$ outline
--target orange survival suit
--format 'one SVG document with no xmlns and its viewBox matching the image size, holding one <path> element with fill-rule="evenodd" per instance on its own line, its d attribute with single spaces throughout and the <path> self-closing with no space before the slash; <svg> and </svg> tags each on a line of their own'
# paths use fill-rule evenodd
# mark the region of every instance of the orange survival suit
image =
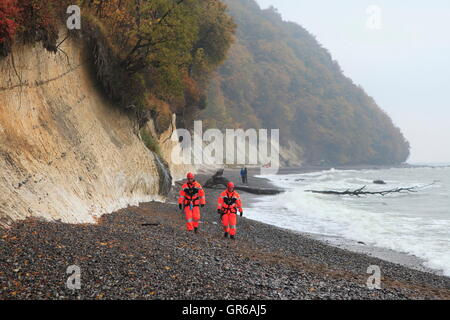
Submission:
<svg viewBox="0 0 450 320">
<path fill-rule="evenodd" d="M 179 193 L 178 201 L 180 210 L 184 210 L 185 216 L 187 221 L 186 226 L 188 231 L 192 231 L 194 230 L 197 234 L 200 218 L 200 210 L 199 206 L 203 207 L 206 204 L 205 193 L 202 187 L 198 182 L 194 180 L 195 176 L 191 173 L 188 173 L 187 177 L 188 181 L 182 187 Z"/>
<path fill-rule="evenodd" d="M 231 239 L 234 239 L 236 234 L 237 218 L 237 212 L 239 211 L 241 217 L 243 214 L 243 210 L 241 201 L 240 196 L 234 189 L 234 184 L 231 182 L 229 182 L 226 190 L 221 193 L 218 199 L 218 205 L 217 209 L 219 214 L 221 214 L 221 218 L 224 231 L 224 237 L 228 237 L 229 234 Z"/>
</svg>

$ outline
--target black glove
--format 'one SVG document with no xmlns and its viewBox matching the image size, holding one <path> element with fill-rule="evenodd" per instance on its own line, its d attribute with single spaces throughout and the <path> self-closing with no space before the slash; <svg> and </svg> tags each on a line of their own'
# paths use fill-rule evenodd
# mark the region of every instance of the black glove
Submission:
<svg viewBox="0 0 450 320">
<path fill-rule="evenodd" d="M 200 205 L 201 207 L 202 208 L 206 205 L 202 204 Z"/>
<path fill-rule="evenodd" d="M 240 212 L 240 217 L 244 216 L 243 215 L 243 212 Z"/>
<path fill-rule="evenodd" d="M 179 204 L 179 209 L 182 210 L 182 204 Z"/>
</svg>

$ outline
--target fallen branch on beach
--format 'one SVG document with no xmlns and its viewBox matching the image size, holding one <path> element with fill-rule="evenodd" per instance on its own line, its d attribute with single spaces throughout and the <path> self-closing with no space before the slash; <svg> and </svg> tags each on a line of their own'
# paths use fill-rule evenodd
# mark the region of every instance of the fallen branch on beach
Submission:
<svg viewBox="0 0 450 320">
<path fill-rule="evenodd" d="M 394 193 L 414 193 L 419 191 L 417 190 L 427 187 L 431 186 L 435 184 L 435 181 L 433 183 L 422 187 L 418 186 L 401 188 L 396 188 L 388 190 L 378 191 L 365 191 L 366 185 L 360 188 L 352 191 L 353 190 L 348 189 L 345 191 L 333 191 L 311 190 L 305 190 L 305 192 L 317 193 L 321 194 L 342 195 L 346 195 L 355 196 L 359 197 L 363 195 L 381 195 L 383 196 Z"/>
</svg>

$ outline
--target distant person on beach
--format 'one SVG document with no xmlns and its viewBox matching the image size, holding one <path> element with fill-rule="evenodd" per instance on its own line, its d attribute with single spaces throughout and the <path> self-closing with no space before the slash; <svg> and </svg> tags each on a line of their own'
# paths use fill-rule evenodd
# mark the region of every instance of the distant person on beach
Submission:
<svg viewBox="0 0 450 320">
<path fill-rule="evenodd" d="M 248 179 L 247 181 L 248 172 L 246 167 L 243 167 L 240 172 L 241 177 L 242 181 L 243 184 L 247 184 Z"/>
<path fill-rule="evenodd" d="M 239 193 L 235 192 L 235 187 L 233 183 L 229 182 L 226 190 L 221 193 L 218 199 L 218 205 L 217 209 L 221 217 L 222 224 L 224 228 L 224 237 L 227 238 L 229 234 L 231 239 L 235 239 L 236 232 L 237 228 L 237 213 L 239 210 L 241 218 L 243 214 L 243 210 L 241 201 Z"/>
<path fill-rule="evenodd" d="M 206 203 L 205 193 L 201 185 L 196 181 L 193 173 L 187 173 L 187 181 L 182 187 L 179 193 L 180 195 L 178 201 L 180 210 L 184 210 L 186 221 L 186 226 L 188 231 L 193 231 L 198 234 L 198 229 L 200 218 L 200 207 L 204 207 Z"/>
</svg>

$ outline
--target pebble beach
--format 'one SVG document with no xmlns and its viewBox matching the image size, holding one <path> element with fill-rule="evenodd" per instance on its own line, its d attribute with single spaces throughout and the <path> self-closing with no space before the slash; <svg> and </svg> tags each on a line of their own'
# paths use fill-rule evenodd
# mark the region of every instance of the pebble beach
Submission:
<svg viewBox="0 0 450 320">
<path fill-rule="evenodd" d="M 130 207 L 101 217 L 96 224 L 70 224 L 46 221 L 34 218 L 16 222 L 9 228 L 0 229 L 0 299 L 185 299 L 190 300 L 219 299 L 394 299 L 450 299 L 450 278 L 408 268 L 404 266 L 332 246 L 300 234 L 248 219 L 245 214 L 245 207 L 249 201 L 255 201 L 253 196 L 240 192 L 244 202 L 244 217 L 238 219 L 237 240 L 224 239 L 215 203 L 221 189 L 206 189 L 207 205 L 202 210 L 202 221 L 199 234 L 189 233 L 185 230 L 185 220 L 176 203 L 177 183 L 165 203 L 143 203 L 138 207 Z M 381 289 L 370 290 L 367 285 L 367 268 L 372 265 L 379 266 L 381 271 Z M 68 267 L 76 265 L 80 270 L 80 289 L 67 288 Z M 268 187 L 267 180 L 249 176 L 251 186 Z M 227 170 L 225 176 L 235 181 L 238 177 L 238 171 Z M 205 174 L 197 176 L 199 182 L 204 183 L 209 176 Z"/>
</svg>

